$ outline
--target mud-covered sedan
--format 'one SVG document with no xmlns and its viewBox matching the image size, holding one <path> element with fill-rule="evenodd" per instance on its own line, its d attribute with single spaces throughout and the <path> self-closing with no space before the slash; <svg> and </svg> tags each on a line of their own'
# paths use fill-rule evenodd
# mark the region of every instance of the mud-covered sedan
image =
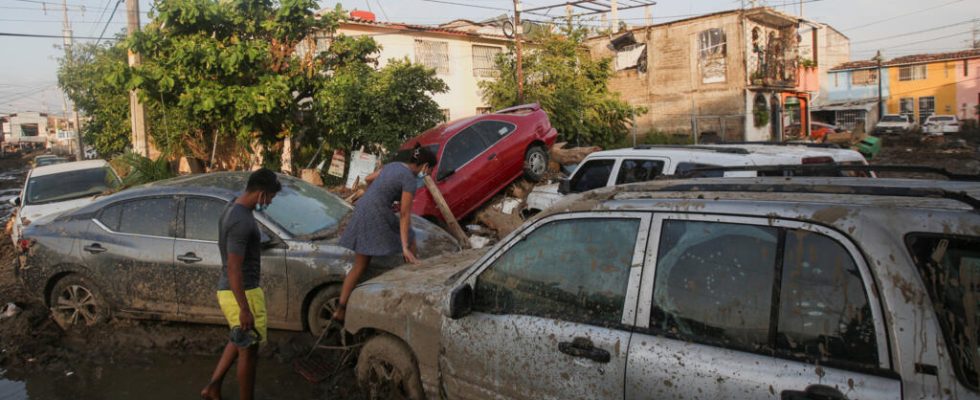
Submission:
<svg viewBox="0 0 980 400">
<path fill-rule="evenodd" d="M 226 323 L 214 297 L 221 265 L 218 244 L 218 220 L 224 209 L 245 187 L 247 172 L 227 172 L 182 177 L 129 189 L 97 200 L 89 205 L 31 225 L 23 234 L 28 241 L 25 266 L 16 272 L 28 289 L 46 301 L 58 318 L 70 324 L 94 324 L 106 318 L 110 312 L 122 316 L 214 323 Z M 267 297 L 270 327 L 320 333 L 328 322 L 339 295 L 339 285 L 351 267 L 352 253 L 336 244 L 341 230 L 352 208 L 339 198 L 322 189 L 288 176 L 279 176 L 284 187 L 268 209 L 254 214 L 263 233 L 262 285 Z M 439 228 L 418 216 L 412 222 L 422 257 L 459 250 L 452 238 Z M 377 272 L 401 263 L 400 255 L 378 259 L 373 270 Z"/>
</svg>

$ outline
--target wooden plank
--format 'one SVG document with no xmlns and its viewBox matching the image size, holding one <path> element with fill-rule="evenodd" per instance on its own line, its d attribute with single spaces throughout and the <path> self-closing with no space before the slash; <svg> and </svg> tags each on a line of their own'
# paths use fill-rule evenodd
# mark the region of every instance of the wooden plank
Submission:
<svg viewBox="0 0 980 400">
<path fill-rule="evenodd" d="M 441 214 L 449 229 L 449 233 L 457 240 L 462 248 L 466 249 L 470 248 L 469 240 L 449 208 L 441 192 L 430 176 L 426 175 L 423 179 L 425 186 L 429 191 Z"/>
</svg>

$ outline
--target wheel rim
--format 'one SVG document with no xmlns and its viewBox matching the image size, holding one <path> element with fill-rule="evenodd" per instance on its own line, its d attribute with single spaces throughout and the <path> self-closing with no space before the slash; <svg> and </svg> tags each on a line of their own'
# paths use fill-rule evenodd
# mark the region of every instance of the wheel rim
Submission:
<svg viewBox="0 0 980 400">
<path fill-rule="evenodd" d="M 78 325 L 82 324 L 89 326 L 98 322 L 99 318 L 99 307 L 98 302 L 93 293 L 88 289 L 79 285 L 69 285 L 63 289 L 56 301 L 54 308 L 68 325 Z"/>
<path fill-rule="evenodd" d="M 318 335 L 324 331 L 329 325 L 332 319 L 333 313 L 337 310 L 337 306 L 339 303 L 339 298 L 329 298 L 316 312 L 314 334 Z"/>
<path fill-rule="evenodd" d="M 540 175 L 544 173 L 546 169 L 546 162 L 544 154 L 535 151 L 530 154 L 528 160 L 529 165 L 532 172 L 537 175 Z"/>
<path fill-rule="evenodd" d="M 370 398 L 377 399 L 408 398 L 407 394 L 403 392 L 401 382 L 402 377 L 400 373 L 393 365 L 382 359 L 376 358 L 371 358 L 369 366 L 368 386 L 370 394 Z"/>
</svg>

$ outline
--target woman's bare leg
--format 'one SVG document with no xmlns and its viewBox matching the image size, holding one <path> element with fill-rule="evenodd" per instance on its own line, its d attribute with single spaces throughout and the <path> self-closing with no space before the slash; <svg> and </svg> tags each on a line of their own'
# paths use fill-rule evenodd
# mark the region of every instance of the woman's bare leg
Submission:
<svg viewBox="0 0 980 400">
<path fill-rule="evenodd" d="M 370 262 L 371 256 L 360 254 L 356 254 L 354 264 L 351 270 L 345 278 L 342 287 L 339 301 L 340 307 L 333 313 L 333 319 L 343 321 L 345 317 L 346 305 L 352 291 L 357 284 L 360 278 Z"/>
</svg>

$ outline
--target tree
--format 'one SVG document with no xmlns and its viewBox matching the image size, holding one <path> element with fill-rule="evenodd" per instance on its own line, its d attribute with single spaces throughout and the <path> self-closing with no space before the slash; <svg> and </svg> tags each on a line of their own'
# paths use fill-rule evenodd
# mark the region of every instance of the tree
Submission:
<svg viewBox="0 0 980 400">
<path fill-rule="evenodd" d="M 531 45 L 525 47 L 522 62 L 524 77 L 524 98 L 526 103 L 538 102 L 549 115 L 552 125 L 558 130 L 560 139 L 581 145 L 596 145 L 606 147 L 628 134 L 628 125 L 634 114 L 638 115 L 646 112 L 642 108 L 634 107 L 619 99 L 617 94 L 609 91 L 607 85 L 612 73 L 609 59 L 592 59 L 583 45 L 585 30 L 573 29 L 562 33 L 542 32 L 530 37 Z M 496 65 L 501 74 L 498 80 L 480 82 L 484 99 L 494 108 L 504 108 L 517 104 L 516 61 L 513 52 L 499 56 Z"/>
</svg>

